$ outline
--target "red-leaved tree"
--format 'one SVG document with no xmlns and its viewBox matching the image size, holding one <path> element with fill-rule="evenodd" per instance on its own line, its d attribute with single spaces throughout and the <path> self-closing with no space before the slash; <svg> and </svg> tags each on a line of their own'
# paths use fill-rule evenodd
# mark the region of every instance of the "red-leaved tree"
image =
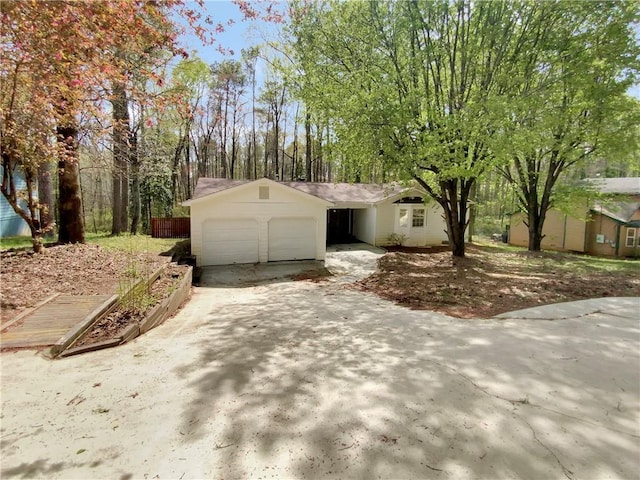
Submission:
<svg viewBox="0 0 640 480">
<path fill-rule="evenodd" d="M 56 162 L 58 167 L 58 227 L 59 243 L 85 242 L 78 168 L 78 143 L 90 124 L 102 124 L 86 120 L 105 117 L 114 91 L 119 92 L 130 86 L 132 62 L 136 62 L 136 77 L 162 83 L 154 67 L 161 51 L 186 55 L 177 42 L 183 29 L 189 29 L 205 42 L 211 41 L 210 32 L 218 32 L 224 27 L 202 13 L 203 1 L 197 3 L 180 0 L 137 1 L 113 0 L 87 2 L 15 0 L 0 3 L 2 27 L 0 42 L 0 83 L 2 182 L 0 190 L 16 212 L 25 220 L 30 227 L 35 251 L 42 251 L 42 235 L 52 225 L 42 225 L 40 221 L 52 206 L 39 203 L 37 193 L 37 176 L 39 167 L 46 162 Z M 238 5 L 247 17 L 279 20 L 270 5 L 262 2 L 260 14 L 246 2 L 238 1 Z M 16 177 L 18 173 L 25 177 L 27 190 L 18 189 Z"/>
</svg>

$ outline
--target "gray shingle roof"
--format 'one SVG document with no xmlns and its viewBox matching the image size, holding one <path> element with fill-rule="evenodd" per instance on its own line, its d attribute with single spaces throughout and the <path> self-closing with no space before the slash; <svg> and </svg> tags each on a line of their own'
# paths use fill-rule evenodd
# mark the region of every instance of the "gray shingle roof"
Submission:
<svg viewBox="0 0 640 480">
<path fill-rule="evenodd" d="M 601 193 L 628 194 L 633 194 L 640 195 L 640 177 L 620 177 L 616 178 L 588 178 L 584 179 L 584 182 L 591 184 Z"/>
<path fill-rule="evenodd" d="M 336 204 L 347 203 L 375 204 L 389 198 L 411 190 L 411 188 L 397 184 L 365 184 L 331 183 L 293 182 L 277 182 L 283 185 L 287 186 Z M 217 178 L 200 177 L 198 181 L 192 199 L 200 198 L 251 182 L 253 180 L 232 180 Z"/>
<path fill-rule="evenodd" d="M 640 203 L 635 201 L 617 201 L 615 202 L 596 202 L 592 208 L 593 211 L 597 212 L 623 223 L 627 223 L 630 219 L 640 207 Z"/>
<path fill-rule="evenodd" d="M 365 184 L 331 183 L 291 182 L 279 182 L 285 185 L 315 196 L 334 203 L 357 203 L 374 204 L 409 190 L 410 188 L 396 184 Z"/>
<path fill-rule="evenodd" d="M 199 177 L 197 184 L 193 194 L 192 199 L 195 199 L 203 197 L 229 189 L 237 186 L 245 184 L 250 182 L 250 180 L 231 180 L 220 178 Z"/>
</svg>

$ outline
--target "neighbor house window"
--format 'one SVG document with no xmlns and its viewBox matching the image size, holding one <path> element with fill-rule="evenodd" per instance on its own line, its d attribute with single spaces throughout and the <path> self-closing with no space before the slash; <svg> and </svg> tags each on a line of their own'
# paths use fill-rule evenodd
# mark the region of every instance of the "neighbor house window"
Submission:
<svg viewBox="0 0 640 480">
<path fill-rule="evenodd" d="M 636 228 L 627 228 L 626 233 L 626 239 L 625 246 L 628 247 L 634 247 L 635 243 L 636 232 Z"/>
<path fill-rule="evenodd" d="M 424 227 L 425 217 L 425 209 L 415 209 L 413 210 L 412 221 L 412 227 Z"/>
<path fill-rule="evenodd" d="M 408 209 L 399 209 L 399 226 L 402 227 L 407 227 L 408 225 L 408 220 L 409 216 L 408 213 Z"/>
<path fill-rule="evenodd" d="M 265 200 L 269 199 L 269 187 L 267 186 L 260 186 L 259 189 L 259 199 L 261 200 Z"/>
</svg>

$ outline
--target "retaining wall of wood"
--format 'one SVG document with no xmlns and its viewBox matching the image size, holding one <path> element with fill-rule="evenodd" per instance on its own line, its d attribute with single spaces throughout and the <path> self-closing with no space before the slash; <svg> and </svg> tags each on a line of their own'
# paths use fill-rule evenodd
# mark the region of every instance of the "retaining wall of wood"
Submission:
<svg viewBox="0 0 640 480">
<path fill-rule="evenodd" d="M 191 288 L 193 268 L 189 267 L 177 288 L 170 295 L 152 309 L 140 323 L 133 323 L 126 327 L 117 338 L 78 347 L 69 348 L 63 351 L 59 351 L 59 357 L 65 357 L 73 355 L 97 350 L 117 346 L 130 341 L 142 334 L 159 325 L 176 312 L 180 306 L 189 296 Z M 86 333 L 92 325 L 106 314 L 111 312 L 115 308 L 115 304 L 113 308 L 94 319 L 92 323 L 81 331 Z M 164 267 L 152 275 L 147 282 L 153 283 L 163 271 Z M 131 289 L 137 288 L 141 282 L 140 282 Z M 76 337 L 73 341 L 77 341 L 80 337 Z"/>
</svg>

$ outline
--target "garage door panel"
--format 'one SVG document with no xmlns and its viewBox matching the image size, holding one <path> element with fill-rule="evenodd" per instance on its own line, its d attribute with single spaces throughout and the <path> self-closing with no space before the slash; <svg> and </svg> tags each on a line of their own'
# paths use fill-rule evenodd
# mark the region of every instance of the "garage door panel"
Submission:
<svg viewBox="0 0 640 480">
<path fill-rule="evenodd" d="M 224 224 L 214 227 L 216 230 L 205 233 L 205 241 L 221 242 L 238 241 L 244 241 L 248 242 L 254 239 L 253 237 L 257 231 L 257 227 L 234 228 Z"/>
<path fill-rule="evenodd" d="M 297 260 L 312 259 L 316 258 L 316 220 L 313 218 L 274 218 L 269 221 L 269 261 Z"/>
<path fill-rule="evenodd" d="M 203 227 L 203 265 L 221 265 L 237 263 L 251 263 L 258 262 L 259 256 L 259 242 L 258 225 L 256 221 L 251 219 L 222 219 L 206 221 Z"/>
</svg>

